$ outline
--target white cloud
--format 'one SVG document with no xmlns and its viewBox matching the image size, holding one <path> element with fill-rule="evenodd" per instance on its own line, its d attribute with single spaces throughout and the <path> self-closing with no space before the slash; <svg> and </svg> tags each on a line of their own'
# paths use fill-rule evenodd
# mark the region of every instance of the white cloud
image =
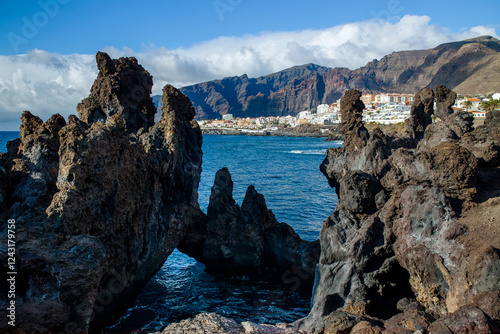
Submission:
<svg viewBox="0 0 500 334">
<path fill-rule="evenodd" d="M 105 49 L 113 58 L 124 56 L 135 56 L 144 67 L 153 75 L 155 84 L 153 94 L 160 94 L 163 86 L 168 83 L 178 87 L 228 76 L 247 74 L 252 77 L 268 74 L 300 64 L 311 63 L 332 67 L 347 67 L 354 69 L 394 51 L 432 48 L 442 43 L 485 35 L 499 37 L 493 28 L 479 26 L 452 33 L 447 28 L 431 25 L 429 16 L 405 16 L 395 22 L 372 20 L 335 26 L 327 29 L 284 32 L 267 32 L 256 35 L 222 37 L 186 48 L 171 50 L 159 47 L 149 46 L 138 52 L 128 49 L 119 50 L 112 47 Z M 76 113 L 76 104 L 87 95 L 97 73 L 94 55 L 61 55 L 35 50 L 27 54 L 16 56 L 0 56 L 0 124 L 18 119 L 22 111 L 27 109 L 45 119 L 57 112 L 65 116 Z"/>
<path fill-rule="evenodd" d="M 76 114 L 76 105 L 84 97 L 89 94 L 90 87 L 97 74 L 94 57 L 89 55 L 61 55 L 35 50 L 27 54 L 16 56 L 0 56 L 0 130 L 7 130 L 3 123 L 18 124 L 22 111 L 29 110 L 45 119 L 56 113 L 66 116 L 70 114 Z"/>
</svg>

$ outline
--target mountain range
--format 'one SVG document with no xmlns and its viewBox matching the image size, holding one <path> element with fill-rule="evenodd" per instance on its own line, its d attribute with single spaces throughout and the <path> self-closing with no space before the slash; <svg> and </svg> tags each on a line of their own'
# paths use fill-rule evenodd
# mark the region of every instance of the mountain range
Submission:
<svg viewBox="0 0 500 334">
<path fill-rule="evenodd" d="M 331 68 L 313 64 L 297 66 L 272 74 L 256 78 L 249 78 L 246 74 L 187 86 L 180 89 L 192 101 L 196 111 L 196 119 L 215 119 L 229 113 L 237 117 L 277 116 L 294 115 L 303 110 L 314 110 L 318 104 L 330 104 L 339 99 L 347 89 L 357 89 L 367 93 L 415 93 L 423 88 L 443 84 L 460 94 L 488 94 L 500 91 L 500 41 L 489 35 L 476 38 L 443 44 L 432 49 L 394 52 L 378 60 L 374 60 L 362 67 L 354 70 L 346 68 Z"/>
</svg>

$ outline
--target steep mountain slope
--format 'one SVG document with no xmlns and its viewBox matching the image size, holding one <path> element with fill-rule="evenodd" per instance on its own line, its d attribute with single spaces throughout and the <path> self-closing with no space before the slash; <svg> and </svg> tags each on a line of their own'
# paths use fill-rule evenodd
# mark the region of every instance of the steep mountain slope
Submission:
<svg viewBox="0 0 500 334">
<path fill-rule="evenodd" d="M 391 92 L 412 93 L 426 87 L 432 87 L 438 84 L 443 84 L 463 94 L 500 92 L 500 41 L 490 36 L 484 36 L 472 39 L 439 45 L 435 49 L 393 52 L 379 60 L 374 60 L 363 67 L 355 70 L 344 68 L 329 68 L 313 64 L 298 66 L 258 78 L 250 78 L 246 75 L 207 82 L 181 88 L 182 92 L 190 98 L 197 112 L 196 119 L 215 118 L 228 113 L 241 117 L 294 115 L 303 110 L 311 109 L 322 103 L 331 103 L 339 99 L 346 89 L 358 89 L 365 92 Z"/>
<path fill-rule="evenodd" d="M 293 110 L 303 110 L 322 103 L 325 93 L 325 84 L 322 76 L 327 73 L 329 68 L 311 64 L 298 66 L 276 73 L 258 78 L 248 78 L 247 74 L 239 77 L 231 77 L 220 80 L 207 82 L 182 88 L 181 91 L 190 98 L 197 112 L 197 118 L 214 118 L 229 113 L 241 116 L 258 116 L 287 115 Z"/>
</svg>

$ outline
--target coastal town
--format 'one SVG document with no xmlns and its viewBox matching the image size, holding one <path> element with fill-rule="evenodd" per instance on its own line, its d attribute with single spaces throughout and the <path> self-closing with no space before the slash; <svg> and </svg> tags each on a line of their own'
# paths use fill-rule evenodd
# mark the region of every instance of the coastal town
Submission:
<svg viewBox="0 0 500 334">
<path fill-rule="evenodd" d="M 233 117 L 232 113 L 223 115 L 221 119 L 213 120 L 203 120 L 199 122 L 202 129 L 235 129 L 253 132 L 275 130 L 282 128 L 294 127 L 307 124 L 316 125 L 333 125 L 341 123 L 340 104 L 340 100 L 329 105 L 325 104 L 318 105 L 315 110 L 304 110 L 295 115 L 247 118 Z M 366 107 L 363 112 L 363 119 L 366 124 L 396 124 L 403 123 L 410 115 L 411 106 L 414 101 L 414 94 L 386 93 L 382 94 L 366 94 L 361 97 Z M 500 93 L 496 93 L 490 96 L 458 96 L 453 107 L 455 111 L 463 110 L 469 112 L 477 119 L 485 119 L 487 112 L 500 108 Z"/>
</svg>

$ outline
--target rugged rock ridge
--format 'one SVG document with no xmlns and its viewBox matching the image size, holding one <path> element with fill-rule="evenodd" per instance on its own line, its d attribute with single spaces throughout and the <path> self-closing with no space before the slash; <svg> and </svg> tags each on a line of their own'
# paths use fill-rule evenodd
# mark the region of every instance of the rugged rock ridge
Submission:
<svg viewBox="0 0 500 334">
<path fill-rule="evenodd" d="M 165 86 L 163 93 L 163 113 L 160 122 L 153 125 L 154 109 L 150 96 L 153 80 L 134 57 L 112 60 L 103 52 L 96 56 L 100 71 L 89 97 L 78 106 L 79 118 L 70 115 L 67 122 L 59 115 L 55 115 L 46 122 L 26 111 L 22 116 L 21 138 L 8 144 L 8 153 L 2 155 L 0 173 L 2 220 L 16 219 L 16 264 L 17 268 L 16 323 L 19 329 L 29 333 L 62 332 L 72 333 L 94 331 L 111 322 L 132 302 L 152 276 L 157 272 L 199 215 L 203 216 L 197 202 L 197 191 L 201 170 L 201 131 L 193 118 L 195 113 L 190 101 L 172 86 Z M 2 266 L 6 265 L 6 225 L 2 225 Z M 2 295 L 2 310 L 6 305 L 6 295 Z"/>
<path fill-rule="evenodd" d="M 135 58 L 122 58 L 114 60 L 109 57 L 106 53 L 98 52 L 96 56 L 99 72 L 97 79 L 92 87 L 90 96 L 83 100 L 77 107 L 79 118 L 86 123 L 90 124 L 100 120 L 105 122 L 110 117 L 117 114 L 122 116 L 126 124 L 126 127 L 130 132 L 135 133 L 141 128 L 147 131 L 150 127 L 154 125 L 154 117 L 156 109 L 150 96 L 153 83 L 153 77 L 139 64 Z"/>
<path fill-rule="evenodd" d="M 207 220 L 202 225 L 201 221 L 189 231 L 186 238 L 179 246 L 179 250 L 195 258 L 206 265 L 206 270 L 211 273 L 228 277 L 241 276 L 246 276 L 259 279 L 267 278 L 285 284 L 289 284 L 291 289 L 311 289 L 313 284 L 315 267 L 319 258 L 319 242 L 310 242 L 302 240 L 288 224 L 278 222 L 271 210 L 266 207 L 264 196 L 258 193 L 253 186 L 249 186 L 241 207 L 236 204 L 232 196 L 233 184 L 230 173 L 226 167 L 216 173 L 207 213 Z"/>
<path fill-rule="evenodd" d="M 373 61 L 358 69 L 352 70 L 345 68 L 330 68 L 313 64 L 308 64 L 291 68 L 272 74 L 256 78 L 250 78 L 246 75 L 207 82 L 181 88 L 181 91 L 191 99 L 196 110 L 198 119 L 215 119 L 227 113 L 242 117 L 294 115 L 303 110 L 309 110 L 323 103 L 331 104 L 341 97 L 346 90 L 355 89 L 365 92 L 413 93 L 425 87 L 433 87 L 439 84 L 444 84 L 460 94 L 475 94 L 479 90 L 485 93 L 493 93 L 500 90 L 500 84 L 497 79 L 500 72 L 500 41 L 490 36 L 484 36 L 473 39 L 439 45 L 434 49 L 395 52 Z"/>
<path fill-rule="evenodd" d="M 330 149 L 321 167 L 330 184 L 335 187 L 339 196 L 339 202 L 335 211 L 323 224 L 320 241 L 321 255 L 316 274 L 318 282 L 313 292 L 313 307 L 309 316 L 297 322 L 298 328 L 315 332 L 336 332 L 341 317 L 357 317 L 344 332 L 348 333 L 365 316 L 389 320 L 384 323 L 385 333 L 410 333 L 420 328 L 435 334 L 446 328 L 452 332 L 468 328 L 486 333 L 498 331 L 493 322 L 499 321 L 500 307 L 498 286 L 500 255 L 498 240 L 487 232 L 480 236 L 474 226 L 480 222 L 463 218 L 458 223 L 458 218 L 472 211 L 478 204 L 476 194 L 481 193 L 483 202 L 498 194 L 485 192 L 484 185 L 500 174 L 498 155 L 500 147 L 500 111 L 489 113 L 484 126 L 473 129 L 471 116 L 464 112 L 449 114 L 456 95 L 444 86 L 438 86 L 433 89 L 425 89 L 417 94 L 404 135 L 395 137 L 387 136 L 377 129 L 368 135 L 358 116 L 362 107 L 360 91 L 347 91 L 342 101 L 342 127 L 345 138 L 344 147 Z M 433 101 L 437 102 L 439 121 L 432 123 Z M 380 325 L 370 323 L 370 333 L 381 333 Z M 493 188 L 500 188 L 500 182 L 495 181 Z M 493 200 L 490 205 L 497 206 Z"/>
</svg>

